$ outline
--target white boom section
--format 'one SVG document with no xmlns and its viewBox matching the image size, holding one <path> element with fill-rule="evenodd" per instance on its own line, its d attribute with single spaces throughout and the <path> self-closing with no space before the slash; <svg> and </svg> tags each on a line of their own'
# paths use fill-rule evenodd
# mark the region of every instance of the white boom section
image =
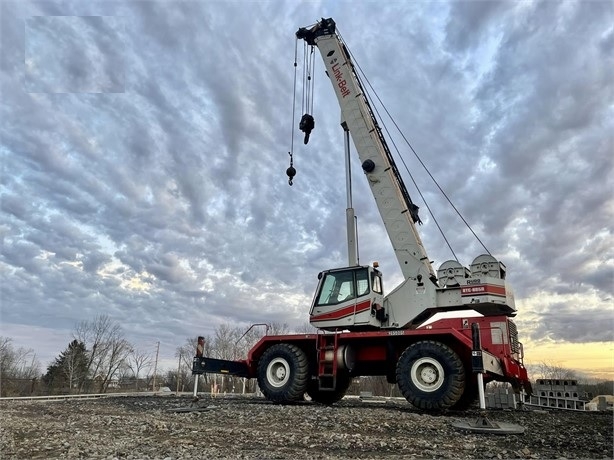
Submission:
<svg viewBox="0 0 614 460">
<path fill-rule="evenodd" d="M 416 277 L 421 267 L 425 267 L 431 279 L 436 279 L 436 275 L 427 255 L 412 216 L 414 210 L 408 209 L 410 205 L 403 195 L 403 191 L 395 174 L 398 174 L 376 121 L 374 118 L 344 45 L 336 33 L 316 36 L 314 42 L 321 54 L 341 108 L 342 118 L 346 123 L 363 167 L 368 159 L 374 163 L 372 171 L 365 170 L 370 186 L 405 279 Z"/>
</svg>

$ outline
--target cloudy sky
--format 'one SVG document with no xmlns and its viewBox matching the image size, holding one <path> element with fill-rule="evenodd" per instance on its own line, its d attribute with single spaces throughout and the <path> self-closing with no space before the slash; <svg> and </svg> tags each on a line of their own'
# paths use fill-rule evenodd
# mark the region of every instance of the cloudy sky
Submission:
<svg viewBox="0 0 614 460">
<path fill-rule="evenodd" d="M 518 306 L 517 322 L 528 362 L 548 361 L 588 372 L 614 373 L 614 237 L 614 138 L 614 7 L 611 1 L 478 2 L 112 1 L 4 1 L 0 3 L 1 81 L 1 334 L 36 351 L 44 365 L 66 347 L 76 323 L 104 313 L 120 323 L 131 342 L 152 350 L 160 340 L 162 357 L 170 358 L 187 337 L 210 334 L 217 325 L 227 323 L 247 328 L 253 322 L 285 322 L 295 327 L 305 325 L 318 271 L 346 264 L 343 138 L 336 101 L 318 55 L 316 60 L 314 103 L 315 130 L 307 147 L 294 129 L 295 184 L 289 188 L 285 174 L 291 149 L 295 31 L 323 17 L 333 17 L 353 55 L 414 149 L 493 255 L 505 262 Z M 354 202 L 358 217 L 361 263 L 379 261 L 390 291 L 402 277 L 356 156 Z M 483 250 L 438 192 L 411 153 L 402 148 L 400 152 L 461 262 L 467 265 Z M 452 257 L 415 187 L 404 172 L 410 193 L 421 209 L 423 240 L 435 267 Z"/>
</svg>

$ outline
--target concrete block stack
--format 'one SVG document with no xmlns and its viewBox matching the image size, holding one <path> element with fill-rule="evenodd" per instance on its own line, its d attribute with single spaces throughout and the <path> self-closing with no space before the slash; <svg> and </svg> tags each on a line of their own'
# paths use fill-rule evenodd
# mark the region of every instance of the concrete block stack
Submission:
<svg viewBox="0 0 614 460">
<path fill-rule="evenodd" d="M 577 410 L 585 410 L 585 401 L 579 400 L 577 381 L 572 379 L 538 379 L 533 389 L 533 395 L 529 396 L 525 395 L 525 403 L 528 404 L 550 408 Z"/>
<path fill-rule="evenodd" d="M 516 409 L 518 402 L 518 398 L 511 387 L 508 386 L 504 387 L 496 387 L 488 389 L 485 395 L 486 408 L 494 409 Z"/>
</svg>

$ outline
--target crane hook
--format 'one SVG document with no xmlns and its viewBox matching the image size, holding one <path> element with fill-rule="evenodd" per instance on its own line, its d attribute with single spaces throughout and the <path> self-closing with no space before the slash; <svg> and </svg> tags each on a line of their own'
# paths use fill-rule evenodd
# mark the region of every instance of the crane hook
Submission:
<svg viewBox="0 0 614 460">
<path fill-rule="evenodd" d="M 313 116 L 307 113 L 305 113 L 302 117 L 299 125 L 299 129 L 305 133 L 304 144 L 308 144 L 310 134 L 312 130 L 313 130 L 315 126 L 315 122 Z"/>
<path fill-rule="evenodd" d="M 293 156 L 291 152 L 287 152 L 290 156 L 290 166 L 287 168 L 286 173 L 289 179 L 288 182 L 291 187 L 293 184 L 293 179 L 296 174 L 296 170 L 293 166 Z"/>
</svg>

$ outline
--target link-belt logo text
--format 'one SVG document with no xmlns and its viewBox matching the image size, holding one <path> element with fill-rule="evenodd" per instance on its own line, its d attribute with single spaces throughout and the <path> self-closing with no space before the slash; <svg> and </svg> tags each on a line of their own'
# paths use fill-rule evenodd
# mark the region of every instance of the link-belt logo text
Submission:
<svg viewBox="0 0 614 460">
<path fill-rule="evenodd" d="M 338 63 L 336 58 L 331 61 L 332 69 L 335 79 L 343 97 L 344 98 L 349 95 L 350 95 L 350 91 L 347 87 L 347 83 L 343 76 L 342 72 L 341 72 L 339 63 Z"/>
</svg>

